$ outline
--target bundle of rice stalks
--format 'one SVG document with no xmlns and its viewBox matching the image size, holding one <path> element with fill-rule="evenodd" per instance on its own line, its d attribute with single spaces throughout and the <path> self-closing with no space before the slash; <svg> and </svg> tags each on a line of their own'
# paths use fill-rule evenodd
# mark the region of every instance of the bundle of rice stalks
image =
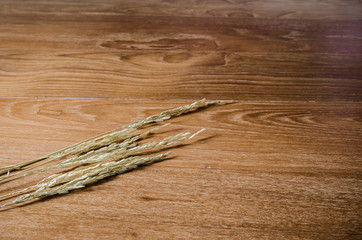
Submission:
<svg viewBox="0 0 362 240">
<path fill-rule="evenodd" d="M 161 128 L 169 124 L 164 124 L 148 130 L 142 130 L 156 123 L 163 122 L 173 117 L 179 116 L 214 104 L 226 104 L 232 101 L 209 101 L 202 99 L 191 104 L 168 110 L 122 127 L 80 142 L 49 154 L 45 156 L 18 164 L 0 168 L 0 184 L 4 184 L 30 175 L 38 174 L 42 174 L 46 172 L 56 172 L 53 174 L 44 178 L 39 182 L 23 189 L 19 191 L 13 191 L 0 197 L 0 202 L 5 202 L 0 207 L 12 206 L 13 205 L 60 194 L 64 194 L 75 189 L 82 188 L 105 178 L 131 170 L 141 165 L 148 164 L 166 159 L 171 152 L 162 153 L 154 156 L 154 153 L 173 146 L 177 146 L 181 143 L 192 138 L 203 131 L 203 129 L 193 134 L 189 132 L 184 132 L 171 136 L 165 138 L 161 140 L 144 143 L 140 143 L 140 140 L 148 138 Z"/>
</svg>

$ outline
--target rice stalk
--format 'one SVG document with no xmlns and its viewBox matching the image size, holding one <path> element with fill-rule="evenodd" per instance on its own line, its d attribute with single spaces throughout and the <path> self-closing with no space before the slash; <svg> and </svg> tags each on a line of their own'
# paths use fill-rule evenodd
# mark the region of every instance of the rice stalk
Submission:
<svg viewBox="0 0 362 240">
<path fill-rule="evenodd" d="M 103 163 L 93 166 L 87 173 L 83 174 L 76 178 L 59 186 L 53 188 L 51 187 L 41 187 L 35 191 L 21 196 L 12 201 L 7 203 L 0 206 L 0 208 L 13 205 L 30 201 L 37 199 L 48 197 L 61 194 L 65 194 L 72 190 L 82 188 L 88 185 L 96 182 L 105 178 L 131 170 L 141 165 L 151 163 L 165 159 L 170 153 L 166 153 L 151 157 L 131 157 L 127 159 L 128 163 L 124 164 L 124 162 L 111 162 Z"/>
</svg>

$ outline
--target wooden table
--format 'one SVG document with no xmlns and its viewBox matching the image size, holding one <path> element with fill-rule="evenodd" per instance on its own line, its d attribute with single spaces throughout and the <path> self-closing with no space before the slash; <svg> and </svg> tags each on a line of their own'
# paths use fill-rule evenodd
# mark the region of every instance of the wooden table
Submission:
<svg viewBox="0 0 362 240">
<path fill-rule="evenodd" d="M 357 1 L 328 0 L 232 1 L 198 1 L 194 0 L 160 1 L 105 0 L 75 1 L 0 0 L 0 167 L 38 157 L 81 140 L 162 111 L 201 99 L 235 99 L 235 104 L 213 107 L 170 121 L 175 129 L 197 130 L 204 126 L 207 130 L 192 144 L 173 150 L 174 158 L 112 178 L 79 191 L 0 212 L 0 239 L 361 239 L 362 123 L 362 4 Z"/>
</svg>

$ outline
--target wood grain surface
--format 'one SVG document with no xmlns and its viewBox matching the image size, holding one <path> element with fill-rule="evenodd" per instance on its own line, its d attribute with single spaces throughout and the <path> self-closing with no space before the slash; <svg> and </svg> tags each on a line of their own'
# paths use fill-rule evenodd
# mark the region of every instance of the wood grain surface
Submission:
<svg viewBox="0 0 362 240">
<path fill-rule="evenodd" d="M 234 104 L 212 107 L 171 120 L 171 125 L 163 134 L 186 130 L 196 131 L 203 127 L 207 130 L 189 144 L 173 149 L 173 158 L 114 177 L 70 194 L 0 211 L 0 239 L 362 239 L 362 14 L 361 1 L 323 0 L 290 1 L 240 0 L 133 1 L 129 0 L 83 1 L 0 0 L 0 167 L 35 158 L 82 140 L 153 114 L 203 98 L 237 100 Z M 7 191 L 10 185 L 2 184 L 0 193 Z"/>
</svg>

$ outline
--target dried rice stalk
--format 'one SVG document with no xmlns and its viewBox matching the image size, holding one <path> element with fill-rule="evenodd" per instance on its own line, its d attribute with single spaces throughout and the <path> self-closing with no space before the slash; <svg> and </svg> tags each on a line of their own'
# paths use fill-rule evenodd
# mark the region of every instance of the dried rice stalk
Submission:
<svg viewBox="0 0 362 240">
<path fill-rule="evenodd" d="M 138 145 L 138 141 L 146 138 L 168 124 L 165 124 L 147 131 L 140 131 L 140 129 L 153 123 L 162 122 L 172 117 L 178 116 L 213 104 L 226 104 L 233 101 L 207 101 L 204 99 L 188 105 L 165 111 L 159 114 L 148 117 L 143 120 L 135 122 L 125 126 L 86 140 L 49 154 L 43 157 L 22 163 L 6 167 L 0 169 L 0 184 L 30 175 L 53 170 L 61 170 L 62 172 L 54 174 L 34 185 L 19 191 L 0 196 L 0 202 L 18 195 L 19 197 L 0 206 L 0 208 L 59 194 L 64 194 L 74 189 L 81 188 L 107 177 L 125 172 L 133 169 L 140 165 L 151 163 L 165 159 L 171 152 L 148 157 L 142 155 L 171 146 L 177 145 L 184 141 L 192 138 L 203 131 L 203 129 L 193 134 L 186 132 L 167 137 L 160 141 L 154 141 Z M 59 162 L 49 166 L 41 167 L 46 164 L 59 159 Z"/>
<path fill-rule="evenodd" d="M 129 162 L 125 164 L 122 162 L 110 162 L 99 164 L 87 169 L 87 171 L 78 177 L 59 186 L 54 188 L 50 187 L 45 187 L 48 185 L 53 186 L 55 182 L 51 181 L 45 185 L 41 185 L 36 191 L 21 196 L 16 199 L 15 200 L 0 206 L 0 208 L 16 204 L 30 201 L 39 198 L 43 198 L 55 195 L 61 194 L 65 194 L 72 190 L 85 187 L 85 186 L 96 182 L 107 177 L 122 173 L 133 169 L 140 165 L 144 164 L 151 163 L 165 159 L 170 153 L 165 154 L 161 154 L 153 157 L 131 157 L 123 161 Z M 64 180 L 60 178 L 61 176 L 57 177 L 64 181 Z"/>
</svg>

